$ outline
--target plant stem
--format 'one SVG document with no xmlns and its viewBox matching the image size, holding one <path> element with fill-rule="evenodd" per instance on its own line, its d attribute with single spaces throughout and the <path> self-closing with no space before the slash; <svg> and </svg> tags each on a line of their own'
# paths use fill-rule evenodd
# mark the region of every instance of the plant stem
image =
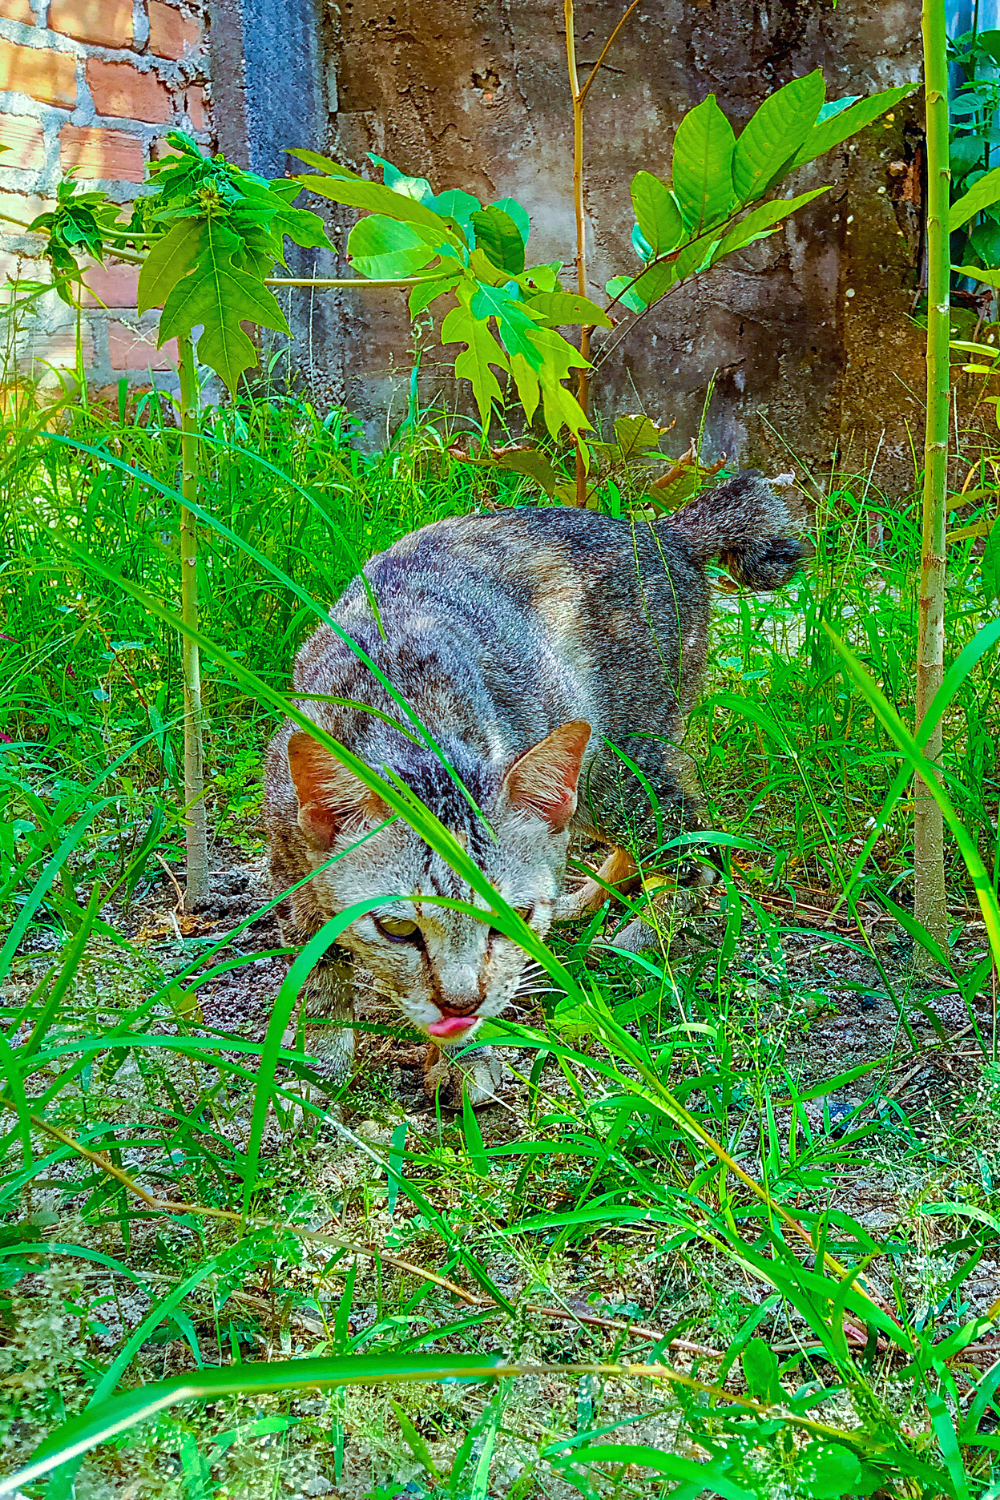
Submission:
<svg viewBox="0 0 1000 1500">
<path fill-rule="evenodd" d="M 942 681 L 944 650 L 945 532 L 950 384 L 950 263 L 948 225 L 950 190 L 948 82 L 946 55 L 946 21 L 944 0 L 923 0 L 922 23 L 924 58 L 927 159 L 927 237 L 928 299 L 925 455 L 916 691 L 916 724 L 918 729 Z M 924 780 L 914 777 L 914 917 L 944 948 L 947 944 L 948 920 L 945 891 L 942 812 Z M 929 761 L 937 761 L 943 744 L 940 720 L 928 739 L 925 752 Z M 917 953 L 917 968 L 926 971 L 934 965 L 931 955 L 921 948 Z"/>
<path fill-rule="evenodd" d="M 584 94 L 580 87 L 576 61 L 574 0 L 564 0 L 564 14 L 568 72 L 572 105 L 573 129 L 573 188 L 576 228 L 576 266 L 578 289 L 581 296 L 587 296 L 585 229 L 583 188 L 583 118 Z M 586 471 L 581 440 L 576 438 L 576 504 L 583 507 L 586 503 Z M 581 368 L 578 373 L 578 400 L 585 413 L 589 415 L 589 371 Z M 589 361 L 590 328 L 582 327 L 580 339 L 580 353 Z"/>
<path fill-rule="evenodd" d="M 186 813 L 186 911 L 195 911 L 208 897 L 208 862 L 206 817 L 204 801 L 203 731 L 199 650 L 197 642 L 185 631 L 182 640 L 182 667 L 184 698 L 184 793 Z M 191 334 L 178 336 L 181 422 L 182 493 L 185 501 L 197 503 L 200 460 L 198 439 L 200 396 Z M 184 624 L 194 631 L 198 630 L 197 557 L 196 516 L 184 505 L 180 513 L 181 613 Z"/>
</svg>

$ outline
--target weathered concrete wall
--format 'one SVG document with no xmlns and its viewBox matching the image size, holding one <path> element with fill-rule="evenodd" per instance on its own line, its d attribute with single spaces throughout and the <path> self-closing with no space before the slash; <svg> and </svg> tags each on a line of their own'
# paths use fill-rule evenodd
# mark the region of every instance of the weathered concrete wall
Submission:
<svg viewBox="0 0 1000 1500">
<path fill-rule="evenodd" d="M 798 174 L 797 190 L 830 180 L 834 189 L 771 239 L 740 254 L 690 288 L 678 290 L 622 340 L 596 342 L 598 358 L 616 341 L 595 384 L 596 407 L 606 414 L 642 408 L 661 421 L 676 417 L 678 451 L 694 431 L 712 372 L 719 371 L 708 424 L 709 448 L 742 460 L 786 463 L 790 450 L 814 473 L 827 468 L 834 449 L 861 472 L 878 454 L 877 475 L 891 488 L 903 488 L 912 477 L 908 429 L 920 424 L 923 376 L 921 340 L 910 319 L 918 276 L 920 105 L 909 102 L 858 140 Z M 371 150 L 442 189 L 462 187 L 488 200 L 511 194 L 532 214 L 531 259 L 573 261 L 571 128 L 560 0 L 343 0 L 326 39 L 337 77 L 327 148 L 358 170 Z M 606 278 L 638 266 L 630 247 L 629 181 L 639 167 L 664 174 L 674 132 L 682 114 L 712 91 L 739 131 L 767 92 L 820 65 L 831 97 L 865 93 L 919 77 L 919 5 L 913 0 L 877 4 L 856 0 L 771 0 L 763 5 L 744 0 L 649 0 L 631 17 L 591 93 L 585 118 L 589 271 L 592 294 L 600 299 Z M 402 294 L 350 294 L 327 303 L 326 322 L 299 351 L 309 384 L 318 395 L 345 401 L 374 422 L 392 399 L 400 417 L 412 342 Z M 591 64 L 624 7 L 593 2 L 577 7 L 578 58 Z M 431 341 L 422 364 L 421 398 L 460 404 Z"/>
</svg>

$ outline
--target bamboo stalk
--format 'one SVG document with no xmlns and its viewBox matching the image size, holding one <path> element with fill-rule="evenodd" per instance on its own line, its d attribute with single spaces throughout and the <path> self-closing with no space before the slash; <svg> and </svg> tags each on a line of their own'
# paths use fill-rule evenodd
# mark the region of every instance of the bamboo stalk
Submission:
<svg viewBox="0 0 1000 1500">
<path fill-rule="evenodd" d="M 191 913 L 207 900 L 209 882 L 206 817 L 204 799 L 203 732 L 199 647 L 185 631 L 182 641 L 182 668 L 184 699 L 184 792 L 186 816 L 186 910 Z M 181 424 L 182 494 L 185 501 L 197 502 L 200 459 L 198 438 L 200 398 L 191 333 L 178 335 Z M 197 558 L 197 534 L 195 517 L 185 504 L 180 514 L 181 615 L 186 626 L 198 631 Z"/>
<path fill-rule="evenodd" d="M 925 452 L 916 690 L 916 722 L 918 729 L 943 678 L 946 544 L 945 531 L 950 390 L 950 263 L 948 225 L 950 196 L 949 127 L 946 14 L 944 0 L 923 0 L 922 19 L 924 58 L 927 159 L 927 240 L 928 296 Z M 945 889 L 942 812 L 923 779 L 914 777 L 914 918 L 946 949 L 948 921 Z M 936 761 L 942 749 L 942 726 L 939 720 L 924 749 L 929 760 Z M 934 963 L 932 956 L 920 947 L 916 954 L 917 969 L 928 970 Z"/>
</svg>

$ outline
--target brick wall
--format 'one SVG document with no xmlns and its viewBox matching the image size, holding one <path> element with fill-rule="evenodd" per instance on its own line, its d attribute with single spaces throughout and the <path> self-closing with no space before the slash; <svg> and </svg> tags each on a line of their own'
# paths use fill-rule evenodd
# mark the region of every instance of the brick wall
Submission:
<svg viewBox="0 0 1000 1500">
<path fill-rule="evenodd" d="M 28 222 L 50 205 L 56 181 L 71 168 L 82 186 L 104 188 L 115 201 L 126 204 L 140 192 L 145 163 L 167 129 L 178 126 L 211 145 L 211 102 L 207 42 L 207 4 L 194 0 L 176 4 L 163 0 L 0 0 L 0 142 L 11 149 L 0 156 L 0 288 L 8 277 L 41 278 L 47 270 L 35 260 L 39 241 L 6 220 Z M 156 383 L 168 382 L 175 351 L 155 349 L 155 314 L 139 319 L 135 310 L 137 268 L 109 262 L 89 270 L 82 348 L 93 382 L 108 385 L 124 376 L 134 382 L 149 381 L 149 371 L 161 372 Z M 56 379 L 46 368 L 75 366 L 76 315 L 54 296 L 47 296 L 18 334 L 16 373 Z M 9 367 L 0 378 L 11 379 Z"/>
</svg>

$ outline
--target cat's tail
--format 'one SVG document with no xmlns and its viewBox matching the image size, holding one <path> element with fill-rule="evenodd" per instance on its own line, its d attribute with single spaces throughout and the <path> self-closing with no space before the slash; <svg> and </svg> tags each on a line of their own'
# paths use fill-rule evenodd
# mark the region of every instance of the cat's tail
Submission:
<svg viewBox="0 0 1000 1500">
<path fill-rule="evenodd" d="M 773 490 L 758 470 L 746 470 L 717 487 L 702 493 L 695 500 L 657 523 L 657 529 L 675 531 L 700 564 L 716 557 L 737 582 L 754 591 L 772 591 L 790 580 L 802 562 L 813 555 L 813 545 L 794 534 L 801 529 L 788 502 Z"/>
</svg>

